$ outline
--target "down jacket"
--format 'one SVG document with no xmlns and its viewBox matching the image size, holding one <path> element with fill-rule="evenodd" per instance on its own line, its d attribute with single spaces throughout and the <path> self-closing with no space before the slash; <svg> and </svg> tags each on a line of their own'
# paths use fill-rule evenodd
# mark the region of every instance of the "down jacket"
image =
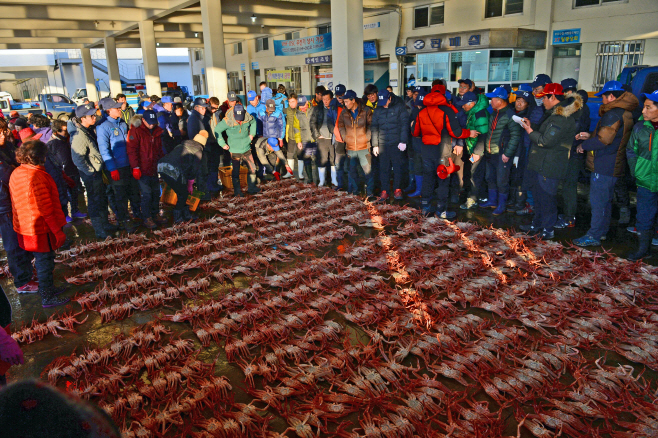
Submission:
<svg viewBox="0 0 658 438">
<path fill-rule="evenodd" d="M 511 104 L 500 110 L 494 110 L 489 116 L 489 128 L 485 143 L 485 154 L 495 154 L 502 153 L 508 157 L 514 157 L 521 140 L 521 126 L 511 118 L 515 114 L 515 110 Z"/>
<path fill-rule="evenodd" d="M 109 173 L 120 168 L 127 167 L 130 165 L 127 153 L 127 142 L 128 126 L 121 117 L 114 119 L 109 117 L 96 129 L 98 146 L 106 168 Z"/>
<path fill-rule="evenodd" d="M 57 249 L 55 232 L 60 231 L 66 223 L 65 217 L 60 204 L 57 188 L 52 178 L 45 170 L 43 166 L 28 165 L 22 164 L 11 175 L 9 185 L 12 200 L 13 218 L 13 229 L 18 233 L 20 246 L 27 251 L 46 252 Z"/>
<path fill-rule="evenodd" d="M 127 151 L 131 168 L 140 168 L 142 175 L 147 176 L 157 176 L 157 163 L 165 154 L 163 149 L 162 140 L 162 135 L 168 135 L 161 127 L 155 126 L 152 131 L 147 128 L 141 122 L 141 118 L 135 117 L 131 121 L 132 126 L 128 134 Z"/>
<path fill-rule="evenodd" d="M 94 133 L 87 128 L 79 126 L 76 134 L 73 138 L 71 147 L 72 155 L 72 160 L 80 172 L 88 176 L 101 171 L 103 167 L 103 160 Z"/>
<path fill-rule="evenodd" d="M 14 143 L 10 141 L 6 141 L 4 145 L 0 146 L 0 214 L 7 214 L 11 212 L 12 206 L 9 190 L 9 183 L 12 172 L 20 165 L 16 160 Z"/>
<path fill-rule="evenodd" d="M 630 92 L 626 92 L 610 103 L 600 106 L 599 113 L 601 117 L 594 132 L 589 139 L 582 143 L 582 148 L 587 151 L 586 160 L 587 167 L 590 171 L 609 176 L 620 177 L 624 175 L 626 164 L 626 147 L 634 125 L 632 113 L 639 104 L 637 97 Z"/>
<path fill-rule="evenodd" d="M 298 107 L 294 109 L 286 107 L 287 126 L 286 139 L 289 145 L 293 143 L 311 143 L 316 141 L 311 128 L 311 122 L 314 118 L 314 108 L 308 107 L 306 111 L 301 111 Z"/>
<path fill-rule="evenodd" d="M 465 127 L 469 130 L 475 130 L 486 136 L 489 130 L 489 115 L 487 108 L 489 105 L 489 99 L 483 94 L 478 94 L 478 100 L 475 104 L 466 114 L 466 122 Z M 479 138 L 469 138 L 471 137 L 465 139 L 466 146 L 470 154 L 473 154 Z"/>
<path fill-rule="evenodd" d="M 577 132 L 577 122 L 581 114 L 582 98 L 578 95 L 572 95 L 551 109 L 545 112 L 536 130 L 533 124 L 533 130 L 529 135 L 532 143 L 528 160 L 528 168 L 547 178 L 554 179 L 563 179 L 566 174 L 568 161 L 573 140 Z"/>
<path fill-rule="evenodd" d="M 359 100 L 358 103 L 356 119 L 353 112 L 346 108 L 341 111 L 339 116 L 337 125 L 341 138 L 345 144 L 347 150 L 356 151 L 370 149 L 371 131 L 372 111 Z"/>
<path fill-rule="evenodd" d="M 627 150 L 627 154 L 629 166 L 631 173 L 636 179 L 637 185 L 658 194 L 658 132 L 649 121 L 645 121 L 643 115 L 634 127 L 629 140 Z"/>
<path fill-rule="evenodd" d="M 381 105 L 377 106 L 373 113 L 372 120 L 371 129 L 372 147 L 389 147 L 396 146 L 400 143 L 408 144 L 409 140 L 409 113 L 401 97 L 393 95 L 391 101 L 387 108 Z"/>
<path fill-rule="evenodd" d="M 457 118 L 457 111 L 454 107 L 446 98 L 446 96 L 439 92 L 431 92 L 424 98 L 423 103 L 426 106 L 418 114 L 414 128 L 413 137 L 422 136 L 423 145 L 437 145 L 442 147 L 442 158 L 449 157 L 452 153 L 452 138 L 462 139 L 470 137 L 470 131 L 466 129 L 462 129 Z"/>
<path fill-rule="evenodd" d="M 283 139 L 285 134 L 284 127 L 284 116 L 280 111 L 276 110 L 270 114 L 266 112 L 262 112 L 258 114 L 258 119 L 260 120 L 262 128 L 262 136 L 266 138 L 272 138 Z"/>
</svg>

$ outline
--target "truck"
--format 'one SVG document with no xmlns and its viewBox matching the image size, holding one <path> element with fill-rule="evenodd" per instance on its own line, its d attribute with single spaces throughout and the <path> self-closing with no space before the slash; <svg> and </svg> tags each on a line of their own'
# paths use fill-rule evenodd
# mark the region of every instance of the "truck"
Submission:
<svg viewBox="0 0 658 438">
<path fill-rule="evenodd" d="M 39 100 L 41 104 L 41 108 L 49 115 L 53 118 L 55 118 L 66 121 L 69 120 L 71 112 L 74 111 L 77 105 L 64 94 L 59 94 L 52 93 L 46 94 L 39 95 Z"/>
<path fill-rule="evenodd" d="M 15 102 L 11 94 L 7 92 L 0 92 L 0 108 L 7 117 L 8 117 L 11 111 L 16 111 L 22 116 L 27 116 L 28 113 L 37 114 L 43 114 L 44 112 L 39 102 Z"/>
</svg>

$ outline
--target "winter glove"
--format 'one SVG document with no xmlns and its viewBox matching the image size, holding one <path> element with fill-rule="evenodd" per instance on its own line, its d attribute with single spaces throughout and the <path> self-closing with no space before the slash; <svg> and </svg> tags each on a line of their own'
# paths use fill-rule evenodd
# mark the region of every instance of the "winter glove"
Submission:
<svg viewBox="0 0 658 438">
<path fill-rule="evenodd" d="M 24 362 L 23 353 L 20 348 L 17 342 L 2 328 L 0 328 L 0 360 L 4 361 L 10 364 L 15 365 L 23 364 Z"/>
<path fill-rule="evenodd" d="M 133 176 L 136 180 L 140 180 L 140 179 L 142 175 L 140 168 L 138 167 L 139 168 L 134 168 L 132 171 Z"/>
<path fill-rule="evenodd" d="M 76 186 L 76 182 L 74 180 L 64 173 L 62 173 L 62 176 L 65 182 L 69 188 L 73 188 Z"/>
<path fill-rule="evenodd" d="M 404 143 L 399 143 L 398 145 L 398 149 L 401 151 L 405 151 L 406 149 L 406 144 Z"/>
<path fill-rule="evenodd" d="M 120 179 L 120 175 L 118 170 L 110 171 L 112 180 L 117 181 L 121 180 Z"/>
<path fill-rule="evenodd" d="M 372 149 L 372 153 L 376 158 L 379 154 L 379 147 L 373 147 Z"/>
<path fill-rule="evenodd" d="M 193 191 L 194 191 L 194 187 L 193 186 L 195 182 L 195 180 L 188 180 L 187 183 L 187 189 L 189 194 L 192 195 Z"/>
<path fill-rule="evenodd" d="M 57 230 L 59 231 L 53 234 L 55 234 L 56 242 L 56 247 L 59 248 L 66 242 L 66 234 L 61 230 Z"/>
</svg>

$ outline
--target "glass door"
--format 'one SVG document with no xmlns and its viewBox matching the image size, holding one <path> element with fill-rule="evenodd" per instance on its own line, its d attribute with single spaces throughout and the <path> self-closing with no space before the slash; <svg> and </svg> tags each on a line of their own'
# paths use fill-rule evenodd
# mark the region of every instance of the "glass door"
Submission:
<svg viewBox="0 0 658 438">
<path fill-rule="evenodd" d="M 474 51 L 451 52 L 450 77 L 448 83 L 448 90 L 455 94 L 457 93 L 459 86 L 458 80 L 463 79 L 471 79 L 477 86 L 482 88 L 486 86 L 489 57 L 489 50 Z"/>
</svg>

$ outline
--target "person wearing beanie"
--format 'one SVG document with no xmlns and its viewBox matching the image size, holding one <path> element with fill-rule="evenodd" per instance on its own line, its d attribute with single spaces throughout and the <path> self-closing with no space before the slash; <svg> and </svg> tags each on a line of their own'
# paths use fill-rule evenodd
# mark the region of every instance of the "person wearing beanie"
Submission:
<svg viewBox="0 0 658 438">
<path fill-rule="evenodd" d="M 230 152 L 232 163 L 232 180 L 234 188 L 234 195 L 239 197 L 243 196 L 240 185 L 240 166 L 244 162 L 248 169 L 248 194 L 258 194 L 260 191 L 256 184 L 256 167 L 251 150 L 250 144 L 256 134 L 256 121 L 245 109 L 241 104 L 236 104 L 232 110 L 228 111 L 224 119 L 219 123 L 215 129 L 215 136 L 221 147 Z M 224 131 L 227 135 L 228 145 L 223 136 Z"/>
<path fill-rule="evenodd" d="M 317 146 L 316 140 L 311 129 L 311 124 L 314 109 L 310 106 L 306 96 L 298 96 L 293 93 L 288 100 L 288 107 L 286 111 L 287 124 L 286 139 L 288 146 L 288 150 L 293 150 L 297 152 L 296 156 L 299 161 L 300 177 L 307 183 L 314 183 L 325 186 L 326 169 L 328 162 L 324 163 L 323 167 L 316 164 Z M 313 174 L 317 165 L 317 177 Z M 307 170 L 303 176 L 302 170 Z"/>
<path fill-rule="evenodd" d="M 210 134 L 204 130 L 200 130 L 192 140 L 185 140 L 157 162 L 157 171 L 165 182 L 177 195 L 177 201 L 173 211 L 173 220 L 175 224 L 195 219 L 186 204 L 187 197 L 193 193 L 195 183 L 201 181 L 202 187 L 205 187 L 204 182 L 207 156 L 204 152 Z"/>
</svg>

